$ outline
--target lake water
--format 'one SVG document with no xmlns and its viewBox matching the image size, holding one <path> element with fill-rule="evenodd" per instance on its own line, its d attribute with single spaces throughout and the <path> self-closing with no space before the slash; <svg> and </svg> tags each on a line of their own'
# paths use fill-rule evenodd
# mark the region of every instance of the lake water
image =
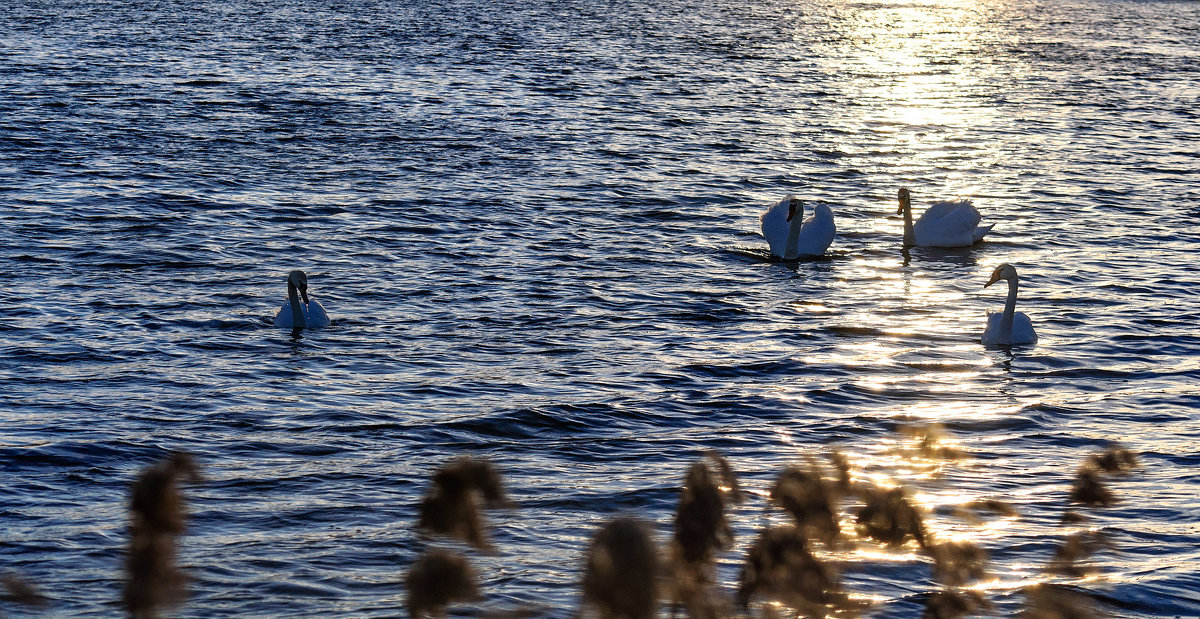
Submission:
<svg viewBox="0 0 1200 619">
<path fill-rule="evenodd" d="M 416 506 L 437 466 L 460 454 L 484 457 L 498 465 L 517 508 L 489 513 L 497 555 L 471 555 L 486 597 L 466 612 L 533 606 L 554 617 L 578 609 L 582 554 L 596 527 L 619 512 L 653 520 L 665 541 L 686 467 L 708 448 L 728 456 L 753 498 L 730 512 L 736 544 L 719 559 L 721 587 L 732 592 L 746 547 L 762 524 L 787 522 L 764 498 L 779 469 L 838 444 L 859 479 L 910 486 L 939 539 L 972 538 L 989 550 L 991 576 L 977 586 L 1005 617 L 1022 608 L 1021 586 L 1050 581 L 1087 594 L 1115 617 L 1200 615 L 1200 189 L 1200 2 L 1114 0 L 774 1 L 358 0 L 99 2 L 15 0 L 0 17 L 0 565 L 43 588 L 52 616 L 118 615 L 128 486 L 139 471 L 174 449 L 194 453 L 208 480 L 187 490 L 192 519 L 179 556 L 194 581 L 180 616 L 388 616 L 403 613 L 403 572 L 429 543 L 415 532 Z M 1142 468 L 1110 485 L 1120 502 L 1087 513 L 1112 544 L 1093 558 L 1099 573 L 1078 579 L 1041 574 L 1066 532 L 1059 524 L 1076 467 L 1114 439 L 1140 455 Z M 864 544 L 843 563 L 846 589 L 873 602 L 868 617 L 916 617 L 934 584 L 928 560 L 911 548 L 887 551 Z M 908 186 L 918 212 L 936 199 L 968 195 L 995 229 L 981 246 L 957 250 L 901 249 L 895 192 Z M 789 264 L 767 260 L 758 214 L 788 193 L 832 207 L 839 231 L 826 259 Z M 979 342 L 987 311 L 1003 305 L 1004 286 L 983 287 L 993 268 L 1007 261 L 1021 272 L 1020 310 L 1030 314 L 1041 340 L 1034 346 L 986 350 Z M 303 268 L 334 324 L 298 335 L 270 326 L 290 269 Z M 968 457 L 950 462 L 923 460 L 900 448 L 900 424 L 941 423 Z M 977 524 L 953 516 L 953 507 L 978 499 L 1003 499 L 1021 515 Z"/>
</svg>

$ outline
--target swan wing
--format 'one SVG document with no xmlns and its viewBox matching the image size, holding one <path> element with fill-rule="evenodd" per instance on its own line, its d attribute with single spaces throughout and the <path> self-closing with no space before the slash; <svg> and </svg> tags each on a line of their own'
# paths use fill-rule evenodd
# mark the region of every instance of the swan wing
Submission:
<svg viewBox="0 0 1200 619">
<path fill-rule="evenodd" d="M 760 217 L 761 231 L 769 246 L 771 253 L 777 256 L 782 256 L 785 250 L 790 223 L 787 219 L 790 203 L 794 196 L 789 195 L 782 200 L 763 212 Z"/>
<path fill-rule="evenodd" d="M 974 233 L 981 219 L 980 215 L 968 199 L 954 202 L 940 202 L 933 205 L 922 215 L 914 225 L 918 245 L 928 246 L 949 247 L 969 246 L 975 242 Z"/>
<path fill-rule="evenodd" d="M 813 216 L 805 220 L 801 230 L 797 246 L 799 255 L 818 256 L 823 255 L 836 236 L 836 227 L 830 207 L 823 205 L 817 205 Z"/>
<path fill-rule="evenodd" d="M 312 297 L 306 307 L 302 302 L 301 307 L 304 314 L 308 328 L 317 328 L 329 326 L 331 321 L 324 307 Z M 273 322 L 274 327 L 289 328 L 295 328 L 296 324 L 290 304 L 286 300 L 276 313 Z"/>
<path fill-rule="evenodd" d="M 1038 339 L 1030 318 L 1024 312 L 1015 312 L 1013 324 L 1012 341 L 1013 344 L 1031 344 L 1036 343 Z"/>
<path fill-rule="evenodd" d="M 917 220 L 917 224 L 924 222 L 935 222 L 964 207 L 974 210 L 971 200 L 946 201 L 937 202 L 929 206 L 921 215 Z"/>
<path fill-rule="evenodd" d="M 310 297 L 310 301 L 307 305 L 306 312 L 307 323 L 310 328 L 318 328 L 330 326 L 331 321 L 324 307 L 316 300 Z"/>
<path fill-rule="evenodd" d="M 292 328 L 294 324 L 290 303 L 286 300 L 281 307 L 277 311 L 274 317 L 273 323 L 274 327 Z"/>
<path fill-rule="evenodd" d="M 999 344 L 999 333 L 1002 316 L 1002 312 L 989 312 L 987 315 L 987 322 L 983 333 L 981 337 L 981 343 L 987 346 L 995 346 Z"/>
<path fill-rule="evenodd" d="M 994 223 L 986 226 L 977 226 L 973 233 L 973 242 L 979 242 L 991 231 L 995 224 Z"/>
<path fill-rule="evenodd" d="M 1031 320 L 1024 312 L 1014 312 L 1011 340 L 1006 342 L 1000 340 L 1000 325 L 1004 312 L 990 312 L 987 316 L 987 322 L 980 341 L 986 346 L 1032 344 L 1037 343 L 1037 336 L 1033 328 Z"/>
</svg>

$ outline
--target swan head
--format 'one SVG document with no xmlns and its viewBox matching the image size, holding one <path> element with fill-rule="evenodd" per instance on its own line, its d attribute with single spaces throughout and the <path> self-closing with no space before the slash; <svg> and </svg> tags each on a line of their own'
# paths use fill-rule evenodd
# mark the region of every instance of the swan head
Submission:
<svg viewBox="0 0 1200 619">
<path fill-rule="evenodd" d="M 900 188 L 898 191 L 898 197 L 899 205 L 897 214 L 903 214 L 904 210 L 910 203 L 910 191 L 906 188 Z"/>
<path fill-rule="evenodd" d="M 288 280 L 289 289 L 296 289 L 302 297 L 306 306 L 309 302 L 307 295 L 307 278 L 305 273 L 301 270 L 294 270 L 289 273 Z"/>
<path fill-rule="evenodd" d="M 985 285 L 985 288 L 1002 279 L 1010 281 L 1014 281 L 1018 278 L 1016 270 L 1012 265 L 1006 263 L 1000 265 L 995 268 L 989 280 Z"/>
<path fill-rule="evenodd" d="M 798 212 L 803 213 L 802 203 L 799 199 L 792 195 L 789 195 L 787 199 L 789 200 L 788 213 L 786 220 L 787 222 L 791 222 L 793 218 Z"/>
</svg>

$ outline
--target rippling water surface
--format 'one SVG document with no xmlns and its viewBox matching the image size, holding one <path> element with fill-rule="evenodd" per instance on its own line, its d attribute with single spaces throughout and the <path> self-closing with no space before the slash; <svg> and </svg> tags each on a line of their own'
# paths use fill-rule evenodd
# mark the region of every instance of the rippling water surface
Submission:
<svg viewBox="0 0 1200 619">
<path fill-rule="evenodd" d="M 489 609 L 532 604 L 563 617 L 577 608 L 580 557 L 595 527 L 618 512 L 641 514 L 667 535 L 684 470 L 706 448 L 727 454 L 756 498 L 730 514 L 738 542 L 721 558 L 721 582 L 732 588 L 745 547 L 762 523 L 785 521 L 763 496 L 780 467 L 838 443 L 860 478 L 913 486 L 939 538 L 972 537 L 990 551 L 992 576 L 980 586 L 1002 616 L 1014 614 L 1064 535 L 1058 524 L 1075 467 L 1114 439 L 1140 454 L 1143 468 L 1112 486 L 1122 501 L 1091 520 L 1112 542 L 1089 579 L 1049 578 L 1092 595 L 1117 617 L 1200 614 L 1200 508 L 1196 440 L 1200 430 L 1200 3 L 1090 0 L 592 2 L 579 0 L 41 2 L 16 0 L 0 21 L 0 570 L 15 570 L 48 592 L 54 615 L 113 615 L 118 609 L 128 485 L 139 470 L 173 449 L 195 453 L 208 481 L 189 490 L 192 519 L 180 556 L 194 580 L 182 615 L 396 615 L 403 606 L 402 573 L 425 545 L 412 526 L 430 471 L 454 456 L 474 453 L 497 463 L 519 508 L 490 514 L 498 554 L 474 556 Z M 869 616 L 914 617 L 934 586 L 928 562 L 910 549 L 849 555 L 842 575 L 850 590 L 875 602 Z M 972 250 L 902 250 L 894 195 L 907 186 L 917 208 L 952 195 L 970 196 L 996 230 Z M 827 258 L 790 265 L 766 260 L 757 214 L 788 192 L 832 207 L 840 230 Z M 1004 291 L 982 285 L 1002 261 L 1021 271 L 1021 303 L 1041 335 L 1038 345 L 991 351 L 978 344 L 986 310 L 1001 307 Z M 270 326 L 290 269 L 303 267 L 334 325 L 297 336 Z M 970 457 L 933 463 L 896 450 L 900 423 L 941 422 Z M 953 506 L 979 498 L 1008 500 L 1022 515 L 980 526 L 951 517 Z"/>
</svg>

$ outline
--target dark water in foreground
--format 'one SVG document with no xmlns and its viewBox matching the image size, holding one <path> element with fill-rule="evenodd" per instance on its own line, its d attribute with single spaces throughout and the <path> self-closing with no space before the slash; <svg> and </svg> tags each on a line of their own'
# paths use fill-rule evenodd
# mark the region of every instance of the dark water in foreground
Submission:
<svg viewBox="0 0 1200 619">
<path fill-rule="evenodd" d="M 474 557 L 490 609 L 533 603 L 565 617 L 577 606 L 580 557 L 594 528 L 617 512 L 634 512 L 668 527 L 685 467 L 708 447 L 728 455 L 756 497 L 731 515 L 738 541 L 719 572 L 728 589 L 755 529 L 785 518 L 762 498 L 781 466 L 838 442 L 861 478 L 912 486 L 938 537 L 975 539 L 990 551 L 992 576 L 979 586 L 1004 617 L 1020 608 L 1020 586 L 1049 579 L 1088 592 L 1117 617 L 1200 615 L 1198 437 L 1200 433 L 1200 3 L 1152 1 L 742 2 L 318 2 L 14 2 L 0 18 L 0 570 L 16 570 L 48 592 L 55 616 L 116 615 L 128 486 L 137 471 L 172 449 L 195 453 L 209 480 L 189 490 L 193 519 L 180 556 L 195 580 L 183 616 L 388 616 L 402 612 L 401 575 L 425 545 L 411 526 L 430 472 L 456 454 L 485 456 L 500 466 L 519 509 L 491 514 L 499 555 Z M 1114 544 L 1095 558 L 1102 572 L 1082 580 L 1040 574 L 1064 532 L 1057 526 L 1076 465 L 1114 438 L 1141 455 L 1143 469 L 1112 486 L 1122 501 L 1091 520 Z M 970 250 L 900 252 L 894 195 L 907 185 L 918 204 L 967 194 L 996 228 L 985 244 Z M 871 617 L 913 617 L 933 587 L 928 562 L 911 548 L 890 552 L 865 547 L 845 558 L 847 588 L 876 602 Z M 832 206 L 840 232 L 827 259 L 791 266 L 762 260 L 757 213 L 789 192 Z M 999 309 L 1004 291 L 981 287 L 996 264 L 1012 262 L 1022 274 L 1021 304 L 1042 337 L 1037 346 L 987 351 L 978 342 L 986 309 Z M 298 337 L 269 326 L 289 269 L 302 267 L 335 323 Z M 971 457 L 946 464 L 895 450 L 903 422 L 941 422 Z M 984 497 L 1010 501 L 1022 516 L 974 526 L 950 516 L 954 506 Z"/>
</svg>

